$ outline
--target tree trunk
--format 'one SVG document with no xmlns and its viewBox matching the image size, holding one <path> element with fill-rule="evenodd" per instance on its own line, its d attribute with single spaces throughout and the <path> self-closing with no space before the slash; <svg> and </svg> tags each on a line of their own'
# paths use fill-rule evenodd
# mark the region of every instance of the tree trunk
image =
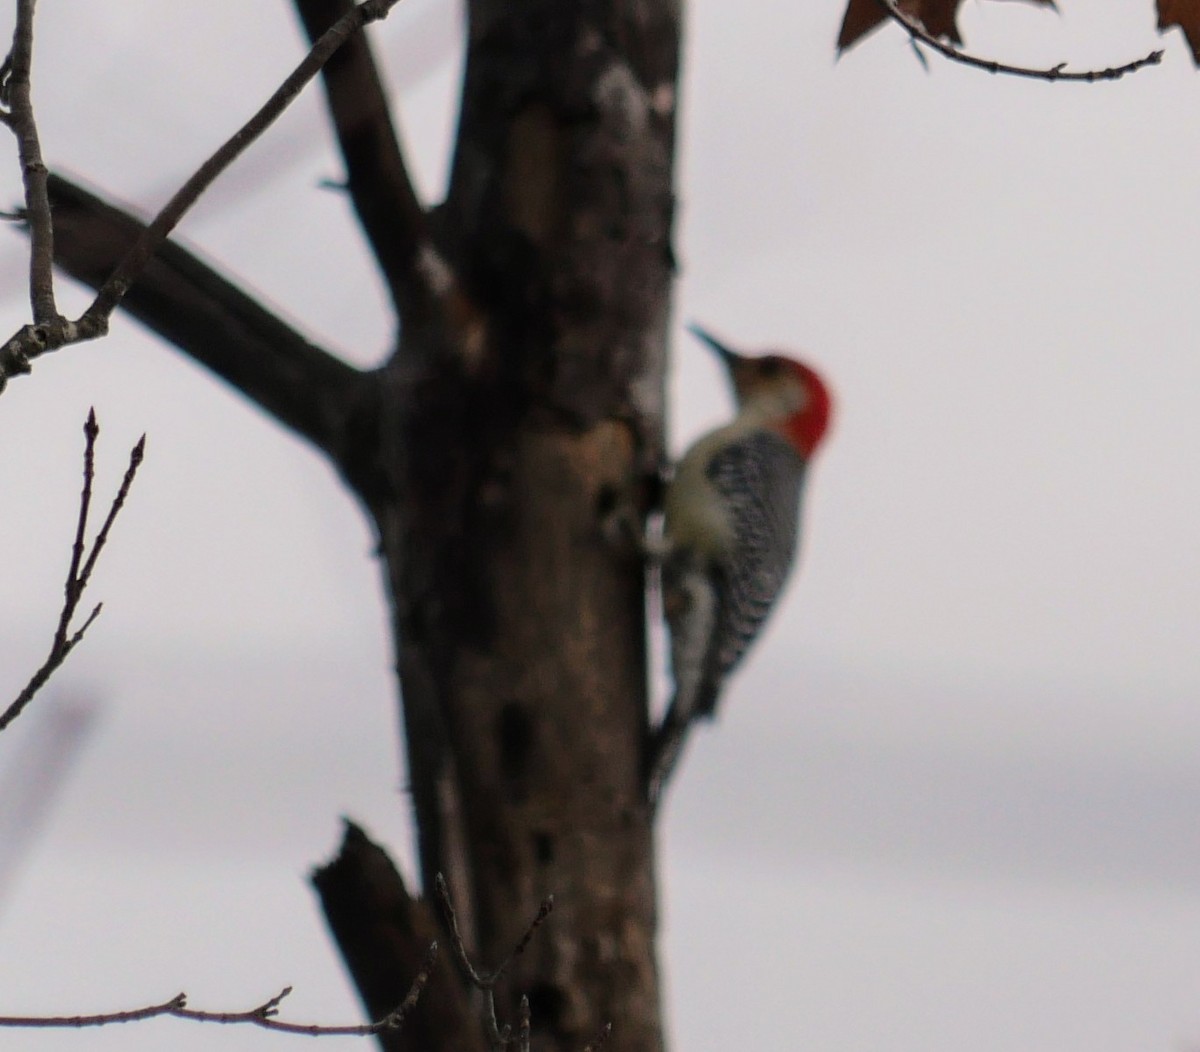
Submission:
<svg viewBox="0 0 1200 1052">
<path fill-rule="evenodd" d="M 648 733 L 643 567 L 631 552 L 604 541 L 603 518 L 615 505 L 646 512 L 646 482 L 661 456 L 661 389 L 670 277 L 671 188 L 677 12 L 643 3 L 474 2 L 460 130 L 449 199 L 440 211 L 436 249 L 460 280 L 474 317 L 434 332 L 408 330 L 384 389 L 386 499 L 372 499 L 389 577 L 423 880 L 444 871 L 480 964 L 490 968 L 505 958 L 547 892 L 556 895 L 556 912 L 516 963 L 501 1001 L 513 1021 L 518 994 L 530 995 L 537 1046 L 579 1050 L 610 1020 L 620 1049 L 660 1048 L 653 841 L 642 778 L 642 753 Z"/>
<path fill-rule="evenodd" d="M 166 245 L 123 305 L 327 453 L 375 520 L 389 591 L 423 887 L 444 872 L 475 964 L 486 971 L 506 958 L 547 893 L 556 909 L 511 968 L 498 994 L 499 1014 L 515 1024 L 519 995 L 530 996 L 535 1049 L 579 1052 L 611 1021 L 614 1047 L 630 1052 L 660 1049 L 653 835 L 642 779 L 648 717 L 644 567 L 631 545 L 614 543 L 603 527 L 614 511 L 647 514 L 662 453 L 662 390 L 671 277 L 672 173 L 680 10 L 676 0 L 468 0 L 468 49 L 458 138 L 447 199 L 432 211 L 417 203 L 369 47 L 362 37 L 349 42 L 325 70 L 325 83 L 356 209 L 398 310 L 401 340 L 383 368 L 362 373 L 305 340 L 177 245 Z M 369 1012 L 378 1017 L 400 1002 L 438 917 L 411 896 L 381 852 L 353 827 L 337 860 L 316 874 L 317 891 Z M 57 262 L 83 281 L 99 284 L 139 227 L 136 220 L 58 177 L 52 179 Z M 380 1038 L 386 1049 L 462 1050 L 473 1040 L 444 1022 L 446 1005 L 466 1005 L 443 960 L 424 995 L 439 1002 L 424 1025 Z M 311 36 L 347 9 L 351 0 L 294 0 Z"/>
<path fill-rule="evenodd" d="M 674 24 L 659 47 L 672 57 L 666 68 L 639 68 L 609 42 L 638 38 L 652 54 L 653 34 L 613 6 L 556 3 L 474 4 L 457 159 L 438 244 L 481 315 L 451 347 L 402 346 L 397 362 L 411 378 L 389 386 L 385 429 L 397 437 L 395 499 L 375 507 L 391 589 L 424 883 L 443 870 L 484 967 L 499 964 L 549 891 L 556 895 L 556 911 L 515 966 L 505 993 L 509 1020 L 515 1018 L 515 996 L 528 992 L 541 1048 L 581 1049 L 610 1020 L 620 1049 L 651 1050 L 661 1046 L 656 965 L 653 843 L 640 766 L 648 727 L 643 568 L 630 552 L 605 542 L 601 522 L 615 505 L 645 511 L 645 482 L 661 455 L 661 383 L 670 272 L 672 106 L 656 113 L 652 96 L 661 83 L 673 94 Z"/>
</svg>

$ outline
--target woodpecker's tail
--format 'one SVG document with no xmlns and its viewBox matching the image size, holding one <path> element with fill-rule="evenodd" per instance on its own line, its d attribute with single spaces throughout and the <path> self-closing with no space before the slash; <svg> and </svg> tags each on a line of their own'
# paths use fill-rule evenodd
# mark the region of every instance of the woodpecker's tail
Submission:
<svg viewBox="0 0 1200 1052">
<path fill-rule="evenodd" d="M 646 779 L 646 798 L 652 813 L 656 810 L 665 792 L 666 786 L 682 753 L 685 737 L 686 724 L 682 724 L 672 727 L 665 723 L 654 734 L 649 744 Z"/>
<path fill-rule="evenodd" d="M 683 712 L 677 698 L 672 701 L 662 722 L 652 734 L 648 744 L 646 763 L 646 796 L 652 812 L 656 810 L 665 792 L 666 787 L 682 755 L 690 722 L 689 716 Z"/>
</svg>

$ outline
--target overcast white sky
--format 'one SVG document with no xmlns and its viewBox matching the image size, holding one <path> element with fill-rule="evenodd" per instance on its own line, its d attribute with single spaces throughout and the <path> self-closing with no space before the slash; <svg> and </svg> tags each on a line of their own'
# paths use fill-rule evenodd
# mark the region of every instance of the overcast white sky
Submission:
<svg viewBox="0 0 1200 1052">
<path fill-rule="evenodd" d="M 697 319 L 737 343 L 801 348 L 831 379 L 840 401 L 835 433 L 811 479 L 803 566 L 778 617 L 731 690 L 719 729 L 700 735 L 669 803 L 664 834 L 664 953 L 676 1047 L 1007 1052 L 1143 1052 L 1200 1048 L 1200 654 L 1200 439 L 1195 289 L 1200 210 L 1200 80 L 1177 33 L 1159 42 L 1149 4 L 1064 0 L 1061 15 L 1005 4 L 967 5 L 962 24 L 975 50 L 1030 64 L 1114 65 L 1165 44 L 1165 65 L 1111 85 L 1018 82 L 932 62 L 926 73 L 893 27 L 833 62 L 839 3 L 692 5 L 682 106 L 678 320 Z M 303 877 L 334 848 L 343 812 L 410 857 L 382 598 L 367 525 L 323 462 L 176 354 L 122 320 L 107 341 L 44 359 L 0 398 L 0 483 L 5 535 L 0 610 L 0 695 L 13 693 L 42 658 L 56 615 L 77 498 L 81 421 L 92 403 L 102 422 L 100 485 L 116 486 L 129 444 L 148 431 L 147 463 L 93 586 L 106 611 L 41 706 L 94 704 L 95 727 L 22 867 L 0 870 L 0 1013 L 124 1008 L 187 990 L 198 1007 L 247 1007 L 292 983 L 291 1015 L 332 1022 L 358 1014 Z M 119 198 L 150 209 L 255 107 L 302 52 L 285 0 L 176 0 L 115 5 L 41 5 L 35 74 L 46 156 Z M 314 91 L 203 202 L 181 233 L 325 343 L 362 365 L 378 360 L 391 338 L 385 301 L 342 199 L 316 185 L 339 172 Z M 407 0 L 378 32 L 422 184 L 435 197 L 445 169 L 458 64 L 456 7 L 441 0 Z M 284 1049 L 299 1039 L 162 1022 L 108 1032 L 8 1035 L 4 1047 L 41 1050 Z M 676 447 L 723 416 L 729 403 L 714 365 L 680 335 L 670 385 Z M 0 330 L 24 322 L 22 240 L 0 238 Z M 0 741 L 0 789 L 40 722 L 35 710 Z M 19 198 L 13 149 L 0 155 L 0 204 Z"/>
</svg>

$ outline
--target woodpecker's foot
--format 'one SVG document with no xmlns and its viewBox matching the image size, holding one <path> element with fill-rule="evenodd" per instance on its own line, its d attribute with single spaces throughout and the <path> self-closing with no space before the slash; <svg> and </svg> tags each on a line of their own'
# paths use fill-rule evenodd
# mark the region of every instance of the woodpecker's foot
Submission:
<svg viewBox="0 0 1200 1052">
<path fill-rule="evenodd" d="M 599 511 L 599 531 L 604 542 L 614 548 L 633 554 L 656 565 L 661 563 L 667 553 L 668 547 L 661 535 L 651 535 L 644 532 L 642 522 L 635 508 L 629 503 L 606 502 L 601 500 Z"/>
</svg>

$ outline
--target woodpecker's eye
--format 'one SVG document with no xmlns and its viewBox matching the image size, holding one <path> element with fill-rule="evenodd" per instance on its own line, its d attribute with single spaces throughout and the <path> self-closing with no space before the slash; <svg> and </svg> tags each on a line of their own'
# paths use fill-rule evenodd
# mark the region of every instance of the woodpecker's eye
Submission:
<svg viewBox="0 0 1200 1052">
<path fill-rule="evenodd" d="M 778 376 L 784 371 L 785 365 L 783 360 L 775 356 L 760 359 L 760 372 L 763 377 L 768 379 L 772 379 Z"/>
</svg>

